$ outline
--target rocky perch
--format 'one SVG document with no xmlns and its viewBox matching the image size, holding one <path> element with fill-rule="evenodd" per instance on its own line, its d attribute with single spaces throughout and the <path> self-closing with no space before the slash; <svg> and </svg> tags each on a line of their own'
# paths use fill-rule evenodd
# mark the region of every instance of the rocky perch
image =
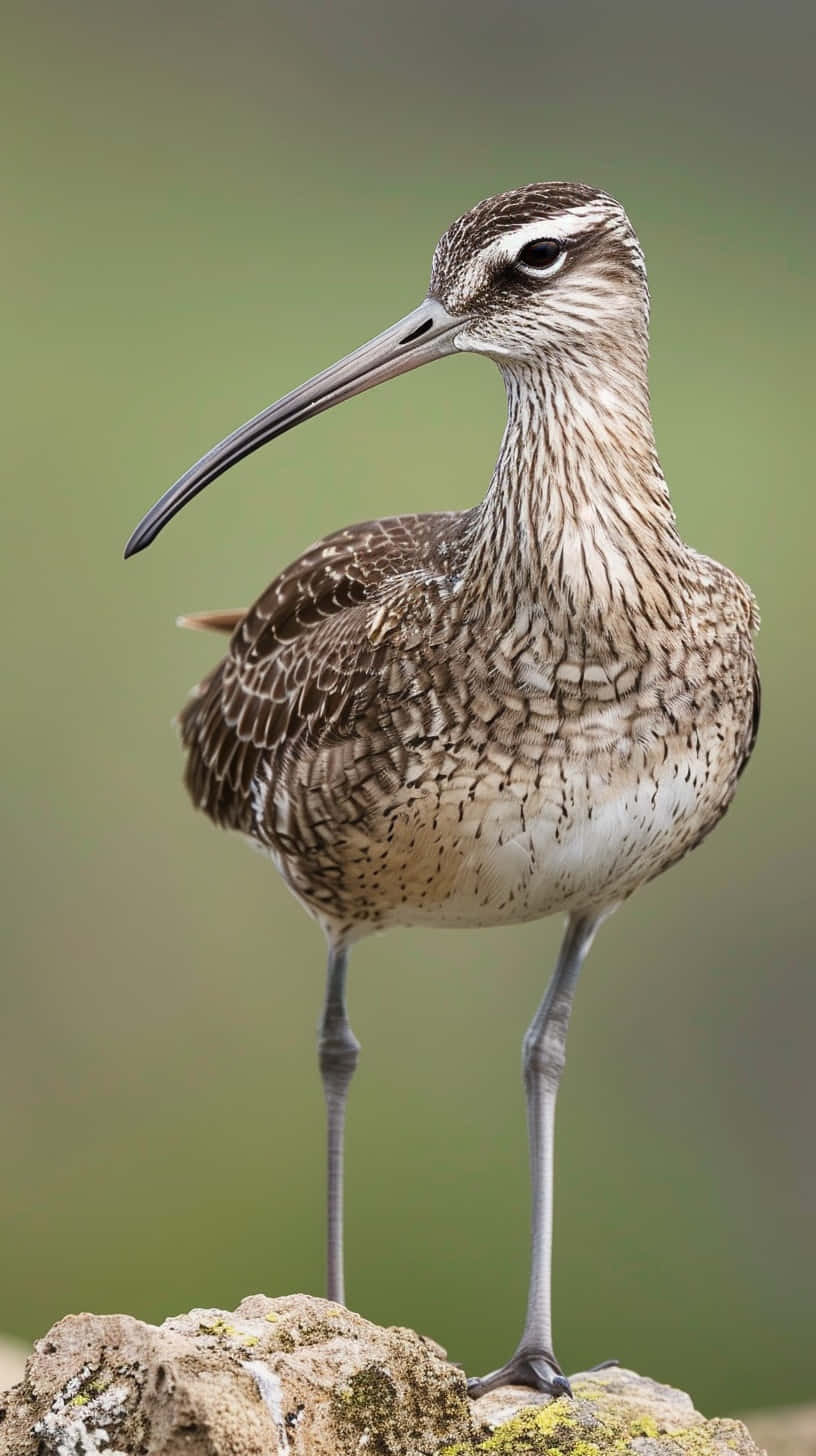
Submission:
<svg viewBox="0 0 816 1456">
<path fill-rule="evenodd" d="M 335 1304 L 301 1295 L 272 1299 L 259 1295 L 245 1299 L 234 1313 L 200 1308 L 153 1326 L 127 1316 L 69 1316 L 36 1344 L 21 1382 L 0 1399 L 0 1456 L 352 1456 L 538 1456 L 759 1456 L 746 1428 L 735 1420 L 705 1420 L 685 1394 L 618 1368 L 584 1375 L 573 1380 L 575 1398 L 552 1401 L 522 1388 L 506 1388 L 472 1404 L 467 1398 L 464 1375 L 435 1343 L 407 1329 L 381 1328 Z"/>
</svg>

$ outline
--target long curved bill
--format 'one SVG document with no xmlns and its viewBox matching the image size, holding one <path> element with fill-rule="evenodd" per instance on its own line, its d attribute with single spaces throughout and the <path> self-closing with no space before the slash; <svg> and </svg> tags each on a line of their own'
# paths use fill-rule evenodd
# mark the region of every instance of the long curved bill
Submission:
<svg viewBox="0 0 816 1456">
<path fill-rule="evenodd" d="M 222 440 L 185 473 L 151 508 L 128 539 L 124 554 L 126 559 L 147 547 L 174 516 L 204 488 L 244 457 L 303 421 L 386 380 L 456 351 L 456 335 L 465 321 L 448 313 L 438 301 L 428 297 L 419 307 L 379 335 L 270 406 Z"/>
</svg>

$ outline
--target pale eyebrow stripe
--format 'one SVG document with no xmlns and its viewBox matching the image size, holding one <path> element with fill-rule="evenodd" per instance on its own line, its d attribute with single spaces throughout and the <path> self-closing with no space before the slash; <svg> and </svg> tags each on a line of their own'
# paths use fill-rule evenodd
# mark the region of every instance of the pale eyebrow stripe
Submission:
<svg viewBox="0 0 816 1456">
<path fill-rule="evenodd" d="M 483 247 L 467 267 L 462 280 L 465 289 L 473 287 L 494 263 L 512 261 L 527 243 L 541 239 L 550 238 L 562 242 L 576 235 L 587 231 L 604 220 L 611 220 L 609 205 L 594 202 L 568 209 L 552 217 L 533 220 L 499 236 Z"/>
</svg>

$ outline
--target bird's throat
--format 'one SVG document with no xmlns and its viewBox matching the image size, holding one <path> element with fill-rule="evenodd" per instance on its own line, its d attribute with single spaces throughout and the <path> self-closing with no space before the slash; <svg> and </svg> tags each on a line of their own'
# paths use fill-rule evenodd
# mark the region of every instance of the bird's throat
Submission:
<svg viewBox="0 0 816 1456">
<path fill-rule="evenodd" d="M 572 365 L 503 368 L 508 404 L 507 422 L 490 488 L 478 512 L 479 526 L 474 566 L 483 579 L 489 572 L 498 593 L 508 593 L 508 605 L 521 592 L 544 593 L 551 607 L 573 619 L 586 613 L 602 614 L 617 604 L 637 609 L 653 575 L 666 575 L 666 556 L 682 550 L 667 489 L 656 452 L 644 365 L 642 371 L 581 361 Z"/>
</svg>

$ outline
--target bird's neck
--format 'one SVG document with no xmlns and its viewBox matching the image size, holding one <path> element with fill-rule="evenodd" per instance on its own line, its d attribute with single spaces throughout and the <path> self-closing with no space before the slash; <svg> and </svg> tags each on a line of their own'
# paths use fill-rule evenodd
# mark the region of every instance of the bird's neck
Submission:
<svg viewBox="0 0 816 1456">
<path fill-rule="evenodd" d="M 668 561 L 682 551 L 668 492 L 656 452 L 649 402 L 644 346 L 643 358 L 559 361 L 558 365 L 502 366 L 508 401 L 507 423 L 489 492 L 475 514 L 478 526 L 472 565 L 481 582 L 490 581 L 496 607 L 509 606 L 525 592 L 571 620 L 597 614 L 601 619 L 616 605 L 634 610 L 642 607 L 654 581 L 666 578 Z"/>
</svg>

